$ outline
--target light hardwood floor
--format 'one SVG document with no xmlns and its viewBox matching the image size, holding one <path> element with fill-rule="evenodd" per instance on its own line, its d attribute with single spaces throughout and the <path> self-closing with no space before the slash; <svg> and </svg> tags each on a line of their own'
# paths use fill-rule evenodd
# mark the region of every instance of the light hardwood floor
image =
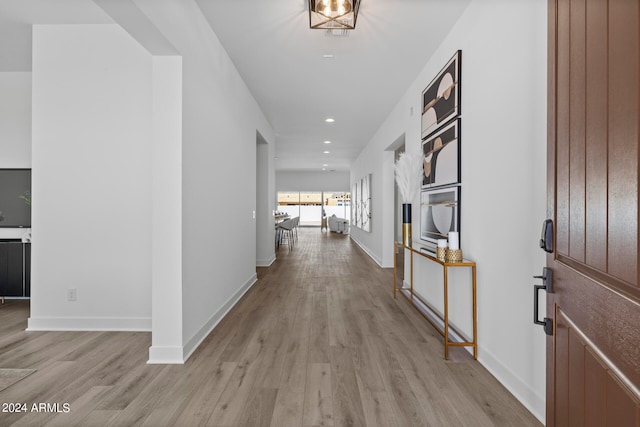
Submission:
<svg viewBox="0 0 640 427">
<path fill-rule="evenodd" d="M 454 350 L 451 361 L 444 361 L 442 339 L 403 298 L 392 299 L 393 269 L 381 269 L 347 237 L 314 229 L 300 229 L 298 242 L 292 251 L 282 247 L 273 266 L 258 269 L 258 281 L 184 365 L 146 365 L 151 338 L 149 333 L 102 332 L 25 332 L 28 303 L 11 301 L 0 308 L 0 368 L 32 368 L 38 371 L 0 393 L 0 404 L 25 402 L 31 411 L 32 403 L 70 404 L 69 413 L 0 413 L 0 426 L 271 426 L 278 427 L 301 426 L 540 426 L 537 420 L 463 349 Z"/>
</svg>

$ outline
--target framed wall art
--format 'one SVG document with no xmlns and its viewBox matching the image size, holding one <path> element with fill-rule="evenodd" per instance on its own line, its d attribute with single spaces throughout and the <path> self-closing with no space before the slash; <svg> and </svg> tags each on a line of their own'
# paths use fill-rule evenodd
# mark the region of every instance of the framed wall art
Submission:
<svg viewBox="0 0 640 427">
<path fill-rule="evenodd" d="M 361 188 L 360 181 L 358 180 L 353 184 L 354 190 L 352 196 L 354 200 L 352 208 L 352 216 L 354 216 L 352 223 L 355 227 L 360 228 L 361 226 L 361 198 L 360 200 L 361 194 L 360 195 Z"/>
<path fill-rule="evenodd" d="M 357 192 L 357 183 L 352 184 L 351 199 L 351 210 L 350 208 L 351 216 L 351 225 L 355 227 L 357 227 L 357 220 L 356 222 L 357 214 L 358 197 Z"/>
<path fill-rule="evenodd" d="M 370 185 L 371 175 L 369 174 L 364 177 L 361 181 L 361 218 L 362 230 L 369 232 L 370 230 L 371 210 L 371 206 L 370 202 L 371 200 Z"/>
<path fill-rule="evenodd" d="M 460 119 L 458 119 L 444 126 L 423 141 L 422 146 L 424 156 L 423 165 L 423 175 L 422 188 L 430 188 L 448 185 L 459 184 L 461 180 L 460 157 Z"/>
<path fill-rule="evenodd" d="M 455 231 L 460 232 L 460 186 L 451 187 L 423 190 L 421 194 L 421 239 L 431 243 L 435 246 L 438 239 L 447 239 L 449 231 Z"/>
<path fill-rule="evenodd" d="M 432 133 L 436 131 L 439 127 L 460 114 L 461 108 L 461 94 L 460 87 L 461 83 L 460 79 L 461 75 L 461 50 L 458 50 L 445 66 L 438 74 L 422 93 L 422 139 L 426 138 Z"/>
</svg>

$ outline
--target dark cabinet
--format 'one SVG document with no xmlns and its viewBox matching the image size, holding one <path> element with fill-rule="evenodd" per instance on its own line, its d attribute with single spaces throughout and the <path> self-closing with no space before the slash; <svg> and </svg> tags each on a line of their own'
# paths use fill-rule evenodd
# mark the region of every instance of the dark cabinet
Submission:
<svg viewBox="0 0 640 427">
<path fill-rule="evenodd" d="M 21 242 L 20 240 L 5 239 L 0 241 L 0 297 L 30 297 L 30 244 Z"/>
</svg>

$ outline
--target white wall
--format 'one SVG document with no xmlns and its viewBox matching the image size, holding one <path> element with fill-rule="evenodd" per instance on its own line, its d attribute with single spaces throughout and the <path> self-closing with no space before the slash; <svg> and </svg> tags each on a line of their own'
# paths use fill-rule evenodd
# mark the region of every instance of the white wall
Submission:
<svg viewBox="0 0 640 427">
<path fill-rule="evenodd" d="M 336 172 L 324 171 L 315 172 L 297 171 L 276 171 L 276 191 L 350 191 L 349 180 L 349 172 L 335 171 Z"/>
<path fill-rule="evenodd" d="M 400 135 L 405 134 L 407 149 L 420 144 L 420 115 L 409 111 L 420 111 L 420 93 L 458 48 L 462 50 L 462 159 L 461 246 L 466 257 L 477 262 L 479 361 L 486 367 L 540 419 L 544 421 L 545 381 L 545 337 L 542 329 L 532 324 L 532 275 L 540 273 L 545 261 L 544 254 L 537 246 L 541 224 L 546 212 L 546 2 L 536 1 L 474 0 L 428 62 L 396 107 L 355 162 L 351 175 L 352 182 L 367 173 L 372 173 L 372 211 L 378 219 L 371 234 L 352 228 L 351 234 L 382 266 L 392 265 L 393 213 L 393 153 L 387 150 Z M 454 323 L 470 334 L 469 272 L 457 272 L 450 277 L 452 284 L 450 297 Z M 441 309 L 442 291 L 424 286 L 425 279 L 438 280 L 443 276 L 440 269 L 421 261 L 416 267 L 415 287 L 422 295 Z M 413 206 L 413 240 L 419 241 L 419 202 L 417 194 Z"/>
<path fill-rule="evenodd" d="M 179 1 L 135 0 L 136 4 L 183 57 L 183 82 L 182 221 L 182 260 L 182 297 L 184 358 L 188 356 L 238 299 L 256 281 L 256 224 L 252 214 L 256 209 L 256 130 L 263 136 L 269 148 L 269 159 L 273 159 L 275 137 L 274 133 L 226 52 L 204 18 L 197 4 L 191 0 Z M 234 206 L 233 216 L 224 206 Z M 273 170 L 272 160 L 268 169 Z"/>
<path fill-rule="evenodd" d="M 256 266 L 270 266 L 275 260 L 275 238 L 274 217 L 273 212 L 275 208 L 275 202 L 274 198 L 269 196 L 274 194 L 275 182 L 274 184 L 273 170 L 268 167 L 272 161 L 272 156 L 269 156 L 269 145 L 258 132 L 256 138 L 256 250 Z"/>
<path fill-rule="evenodd" d="M 0 168 L 31 168 L 31 72 L 0 72 Z M 0 238 L 21 238 L 25 232 L 25 229 L 0 228 Z"/>
<path fill-rule="evenodd" d="M 134 1 L 173 47 L 178 55 L 153 57 L 117 25 L 36 26 L 34 31 L 33 110 L 34 217 L 32 308 L 28 329 L 150 329 L 153 306 L 153 333 L 150 363 L 182 363 L 256 279 L 256 172 L 256 134 L 264 136 L 268 201 L 261 208 L 270 215 L 275 207 L 274 132 L 194 1 Z M 67 302 L 67 289 L 77 289 L 77 302 Z M 261 241 L 273 242 L 273 227 L 267 228 Z M 230 217 L 225 205 L 244 215 Z M 246 172 L 238 171 L 238 164 L 246 164 Z"/>
<path fill-rule="evenodd" d="M 152 345 L 149 350 L 149 363 L 180 363 L 184 360 L 182 328 L 183 311 L 182 300 L 182 114 L 182 57 L 172 56 L 153 56 L 152 97 L 152 129 L 153 139 L 151 156 L 152 162 L 152 211 L 151 215 L 152 287 Z"/>
<path fill-rule="evenodd" d="M 33 162 L 32 185 L 33 194 L 32 299 L 29 329 L 95 329 L 150 330 L 151 326 L 151 89 L 152 57 L 117 25 L 41 25 L 33 28 Z M 77 289 L 77 301 L 67 301 L 68 289 Z"/>
<path fill-rule="evenodd" d="M 31 72 L 0 72 L 0 168 L 31 168 Z"/>
</svg>

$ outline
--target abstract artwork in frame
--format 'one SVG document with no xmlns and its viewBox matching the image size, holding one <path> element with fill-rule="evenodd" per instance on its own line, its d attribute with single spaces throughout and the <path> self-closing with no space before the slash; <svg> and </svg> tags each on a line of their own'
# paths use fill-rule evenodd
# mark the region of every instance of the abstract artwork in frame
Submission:
<svg viewBox="0 0 640 427">
<path fill-rule="evenodd" d="M 362 230 L 368 232 L 370 231 L 371 207 L 370 204 L 371 197 L 370 188 L 370 174 L 365 176 L 362 180 L 361 202 L 362 204 Z"/>
<path fill-rule="evenodd" d="M 361 179 L 357 182 L 358 188 L 358 214 L 357 218 L 358 224 L 358 228 L 362 229 L 363 225 L 363 206 L 364 208 L 362 196 L 363 197 L 362 189 L 363 185 L 363 180 Z"/>
<path fill-rule="evenodd" d="M 354 205 L 355 211 L 355 219 L 354 223 L 355 227 L 360 228 L 361 226 L 361 196 L 360 191 L 361 193 L 361 187 L 359 179 L 354 185 L 355 187 L 355 192 L 356 196 Z"/>
<path fill-rule="evenodd" d="M 423 139 L 438 129 L 437 128 L 456 116 L 460 115 L 461 99 L 460 81 L 461 71 L 461 52 L 459 49 L 445 66 L 438 74 L 422 93 L 422 132 L 421 134 Z"/>
<path fill-rule="evenodd" d="M 357 227 L 357 220 L 356 222 L 357 214 L 357 206 L 358 202 L 357 193 L 357 185 L 355 182 L 352 187 L 351 200 L 351 210 L 350 208 L 351 216 L 351 225 L 355 227 Z"/>
<path fill-rule="evenodd" d="M 435 249 L 438 239 L 447 239 L 449 231 L 455 231 L 460 232 L 460 186 L 423 190 L 421 194 L 421 239 L 433 244 Z"/>
<path fill-rule="evenodd" d="M 459 184 L 461 176 L 460 173 L 460 119 L 457 119 L 447 125 L 443 126 L 435 133 L 424 140 L 422 144 L 424 157 L 423 164 L 423 177 L 422 188 L 430 188 L 448 185 Z"/>
</svg>

